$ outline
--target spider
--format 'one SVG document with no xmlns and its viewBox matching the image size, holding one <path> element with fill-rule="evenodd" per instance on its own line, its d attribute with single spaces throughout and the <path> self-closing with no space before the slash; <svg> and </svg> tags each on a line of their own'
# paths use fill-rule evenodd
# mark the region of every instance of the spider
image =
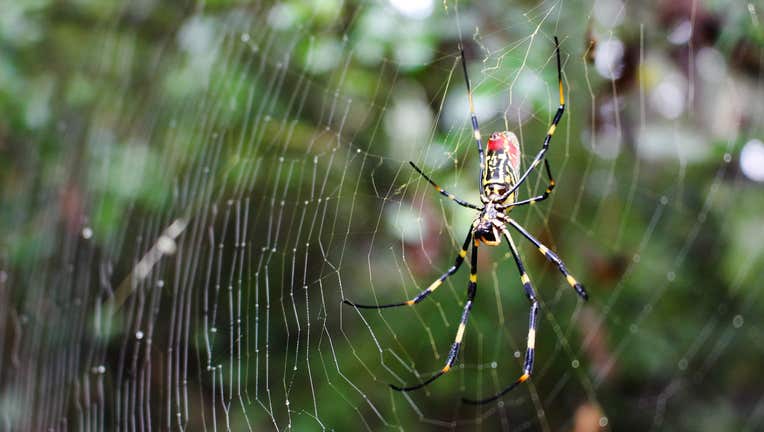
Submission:
<svg viewBox="0 0 764 432">
<path fill-rule="evenodd" d="M 568 283 L 582 299 L 587 300 L 588 296 L 584 288 L 569 272 L 560 258 L 507 214 L 515 207 L 534 204 L 547 198 L 555 186 L 549 163 L 545 158 L 550 142 L 565 109 L 558 37 L 554 37 L 557 64 L 559 97 L 560 103 L 541 148 L 528 168 L 519 176 L 521 154 L 518 139 L 514 133 L 507 131 L 492 133 L 487 144 L 487 151 L 484 156 L 478 122 L 475 112 L 464 52 L 460 46 L 460 55 L 466 83 L 472 127 L 480 161 L 480 197 L 483 207 L 462 200 L 445 190 L 437 184 L 412 162 L 411 166 L 441 194 L 460 205 L 480 212 L 474 220 L 454 263 L 447 271 L 413 299 L 398 303 L 375 305 L 358 304 L 345 299 L 344 303 L 357 308 L 370 309 L 380 309 L 419 304 L 432 293 L 450 276 L 458 270 L 466 257 L 469 246 L 472 240 L 471 268 L 464 307 L 454 341 L 448 354 L 445 366 L 433 376 L 418 384 L 406 387 L 389 384 L 394 390 L 406 392 L 424 387 L 450 371 L 456 361 L 470 312 L 475 298 L 477 286 L 477 257 L 478 247 L 481 242 L 489 246 L 500 245 L 502 235 L 506 239 L 520 275 L 520 279 L 531 305 L 526 349 L 522 373 L 518 379 L 493 396 L 481 400 L 461 399 L 467 404 L 482 404 L 496 400 L 530 378 L 533 370 L 535 343 L 539 305 L 536 294 L 507 226 L 511 226 L 538 248 L 539 252 L 556 265 Z M 516 200 L 516 191 L 543 159 L 549 182 L 543 194 L 528 199 Z"/>
</svg>

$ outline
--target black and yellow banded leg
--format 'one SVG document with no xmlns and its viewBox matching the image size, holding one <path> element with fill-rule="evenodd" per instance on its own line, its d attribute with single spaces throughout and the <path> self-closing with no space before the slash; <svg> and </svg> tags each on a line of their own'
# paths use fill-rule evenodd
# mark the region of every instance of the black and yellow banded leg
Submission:
<svg viewBox="0 0 764 432">
<path fill-rule="evenodd" d="M 553 191 L 556 184 L 551 172 L 548 160 L 544 159 L 545 166 L 549 182 L 545 192 L 541 195 L 524 200 L 510 203 L 500 206 L 500 208 L 512 207 L 517 206 L 529 204 L 534 204 L 539 201 L 545 200 L 551 193 Z"/>
<path fill-rule="evenodd" d="M 519 178 L 513 187 L 506 191 L 498 200 L 503 200 L 510 196 L 522 185 L 530 173 L 536 168 L 543 158 L 548 149 L 553 136 L 565 110 L 565 101 L 562 81 L 561 64 L 558 38 L 554 37 L 555 42 L 557 63 L 558 78 L 559 100 L 559 105 L 541 148 L 528 168 Z"/>
<path fill-rule="evenodd" d="M 390 387 L 398 391 L 409 391 L 418 389 L 427 385 L 446 373 L 450 371 L 456 361 L 463 338 L 467 323 L 473 304 L 476 293 L 477 281 L 477 260 L 478 242 L 474 241 L 471 258 L 471 270 L 469 278 L 466 301 L 454 341 L 449 351 L 445 366 L 433 376 L 425 381 L 415 385 L 407 387 L 401 387 L 391 384 Z"/>
<path fill-rule="evenodd" d="M 485 169 L 485 159 L 482 144 L 482 140 L 478 122 L 474 106 L 472 89 L 467 70 L 466 60 L 463 48 L 460 45 L 460 52 L 464 75 L 468 94 L 468 98 L 473 134 L 475 140 L 479 155 L 480 170 L 479 177 L 479 185 L 482 186 L 483 173 Z"/>
<path fill-rule="evenodd" d="M 518 379 L 493 396 L 483 399 L 475 400 L 463 398 L 462 401 L 468 404 L 482 404 L 491 402 L 501 397 L 529 379 L 532 374 L 535 356 L 535 345 L 539 308 L 537 296 L 525 269 L 516 247 L 506 228 L 502 227 L 502 230 L 507 240 L 514 259 L 518 268 L 526 295 L 531 303 L 531 307 L 529 317 L 529 328 L 527 338 L 527 344 L 522 373 Z"/>
<path fill-rule="evenodd" d="M 414 163 L 410 161 L 410 165 L 432 185 L 439 193 L 460 205 L 466 207 L 471 208 L 477 210 L 482 210 L 482 208 L 458 198 L 444 189 L 436 183 L 429 177 L 418 167 Z"/>
<path fill-rule="evenodd" d="M 454 263 L 447 272 L 442 275 L 429 286 L 415 297 L 413 299 L 398 303 L 378 305 L 367 305 L 354 303 L 346 299 L 342 300 L 345 304 L 359 308 L 366 309 L 380 309 L 404 306 L 411 306 L 420 302 L 437 289 L 444 281 L 458 270 L 462 264 L 466 255 L 472 236 L 472 230 L 470 230 L 456 258 Z"/>
<path fill-rule="evenodd" d="M 547 259 L 557 265 L 559 270 L 565 278 L 567 282 L 576 292 L 579 296 L 585 300 L 588 300 L 588 295 L 583 285 L 578 282 L 568 271 L 565 265 L 558 255 L 553 252 L 539 241 L 520 225 L 515 221 L 509 218 L 509 223 L 538 248 L 539 252 L 543 254 Z"/>
</svg>

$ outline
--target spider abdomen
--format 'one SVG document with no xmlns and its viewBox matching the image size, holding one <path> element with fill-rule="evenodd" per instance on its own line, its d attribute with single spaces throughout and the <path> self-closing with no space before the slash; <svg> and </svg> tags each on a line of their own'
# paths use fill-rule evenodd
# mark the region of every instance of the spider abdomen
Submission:
<svg viewBox="0 0 764 432">
<path fill-rule="evenodd" d="M 486 164 L 482 180 L 482 184 L 485 194 L 488 198 L 501 196 L 505 192 L 513 187 L 517 179 L 517 175 L 520 168 L 520 158 L 521 154 L 518 140 L 515 134 L 509 131 L 492 133 L 487 143 Z M 504 198 L 501 202 L 510 202 L 514 200 L 514 193 Z"/>
</svg>

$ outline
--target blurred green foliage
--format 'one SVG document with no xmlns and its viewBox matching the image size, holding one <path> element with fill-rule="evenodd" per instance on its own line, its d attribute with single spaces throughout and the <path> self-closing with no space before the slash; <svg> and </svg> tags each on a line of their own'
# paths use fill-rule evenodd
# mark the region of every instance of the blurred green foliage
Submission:
<svg viewBox="0 0 764 432">
<path fill-rule="evenodd" d="M 755 138 L 761 139 L 764 37 L 758 4 L 718 1 L 623 4 L 618 1 L 433 3 L 430 15 L 413 19 L 386 2 L 299 1 L 174 3 L 153 1 L 0 1 L 0 267 L 5 319 L 31 318 L 28 333 L 47 332 L 73 315 L 82 300 L 89 323 L 102 319 L 94 306 L 114 293 L 85 279 L 108 279 L 115 290 L 170 220 L 181 216 L 201 225 L 189 229 L 179 255 L 217 260 L 225 279 L 241 279 L 246 295 L 242 343 L 247 344 L 244 409 L 235 401 L 228 421 L 233 430 L 287 427 L 299 430 L 397 427 L 405 430 L 435 428 L 434 418 L 456 429 L 595 430 L 606 423 L 616 430 L 758 430 L 764 420 L 759 365 L 764 359 L 761 297 L 764 233 L 760 228 L 764 199 L 760 185 L 740 172 L 740 150 Z M 442 199 L 408 168 L 407 160 L 419 161 L 448 190 L 475 202 L 477 164 L 456 46 L 465 46 L 483 135 L 509 127 L 521 136 L 527 163 L 540 144 L 557 105 L 551 35 L 561 36 L 568 107 L 548 156 L 559 184 L 551 199 L 535 207 L 515 210 L 514 217 L 558 253 L 590 291 L 591 302 L 580 305 L 552 266 L 519 238 L 530 275 L 544 300 L 534 379 L 497 405 L 474 410 L 458 404 L 459 397 L 489 394 L 517 378 L 527 323 L 527 305 L 511 258 L 503 248 L 481 249 L 479 293 L 459 362 L 464 366 L 408 398 L 389 390 L 386 383 L 414 383 L 440 368 L 458 322 L 468 273 L 463 269 L 421 307 L 361 313 L 338 305 L 343 296 L 362 302 L 385 303 L 414 295 L 449 266 L 474 215 Z M 192 290 L 190 430 L 209 429 L 216 396 L 206 361 L 202 303 L 206 268 L 168 259 L 160 279 L 183 279 Z M 135 309 L 128 305 L 111 319 L 116 331 L 101 338 L 67 327 L 57 329 L 77 350 L 102 349 L 110 374 L 121 360 Z M 156 327 L 155 346 L 162 356 L 173 330 L 169 318 L 180 294 L 166 289 L 149 320 Z M 237 369 L 229 360 L 231 328 L 221 313 L 210 343 L 221 372 Z M 10 374 L 0 374 L 1 411 L 12 424 L 19 416 L 9 408 L 27 401 Z M 249 206 L 246 249 L 233 246 L 231 203 Z M 150 386 L 155 425 L 163 425 L 173 394 L 158 381 Z M 119 384 L 132 378 L 113 374 L 106 383 L 105 422 L 114 422 Z M 64 311 L 49 322 L 33 300 L 42 293 Z M 87 275 L 71 283 L 75 294 L 44 282 L 60 280 L 74 268 Z M 95 365 L 83 359 L 68 366 L 76 380 Z M 209 231 L 227 244 L 218 257 L 203 235 Z M 92 257 L 80 251 L 84 229 L 92 230 Z M 546 179 L 533 176 L 523 194 L 543 190 Z M 46 398 L 33 389 L 37 402 L 24 412 L 46 409 Z M 74 419 L 74 402 L 66 402 L 60 414 Z M 265 302 L 271 307 L 268 334 L 263 331 Z M 13 359 L 12 342 L 5 342 L 1 359 Z M 34 355 L 55 357 L 54 346 L 44 346 Z M 228 299 L 216 290 L 214 298 L 227 313 Z M 687 40 L 678 42 L 685 22 L 693 23 Z M 261 353 L 264 337 L 270 338 L 268 364 Z M 673 118 L 666 109 L 675 103 L 682 111 Z M 592 46 L 597 56 L 591 64 L 584 58 Z M 245 268 L 237 267 L 238 253 L 246 254 Z M 161 377 L 162 365 L 145 365 Z M 593 408 L 594 427 L 584 413 Z"/>
</svg>

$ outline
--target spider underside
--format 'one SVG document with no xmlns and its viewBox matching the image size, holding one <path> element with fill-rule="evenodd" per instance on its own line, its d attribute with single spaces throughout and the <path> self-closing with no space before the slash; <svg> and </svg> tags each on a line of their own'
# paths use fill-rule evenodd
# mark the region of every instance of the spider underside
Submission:
<svg viewBox="0 0 764 432">
<path fill-rule="evenodd" d="M 533 370 L 537 321 L 539 306 L 536 294 L 507 226 L 511 226 L 538 248 L 539 252 L 556 265 L 568 283 L 584 301 L 589 299 L 585 289 L 567 270 L 562 260 L 508 215 L 514 207 L 534 204 L 547 198 L 554 188 L 555 182 L 545 155 L 558 124 L 565 110 L 559 44 L 555 36 L 555 48 L 557 64 L 559 96 L 560 103 L 541 148 L 526 171 L 519 176 L 521 155 L 519 143 L 514 133 L 507 131 L 492 133 L 488 141 L 486 155 L 483 150 L 478 122 L 474 108 L 464 53 L 460 48 L 461 61 L 466 82 L 472 126 L 480 161 L 480 197 L 483 207 L 461 200 L 438 185 L 412 162 L 412 167 L 430 183 L 438 192 L 462 206 L 479 211 L 451 268 L 413 299 L 398 303 L 378 305 L 365 305 L 343 300 L 345 304 L 364 309 L 379 309 L 418 304 L 438 288 L 446 279 L 457 271 L 463 262 L 472 242 L 471 268 L 465 305 L 455 339 L 448 354 L 445 366 L 433 376 L 418 384 L 406 387 L 390 385 L 394 390 L 409 391 L 424 387 L 449 371 L 455 363 L 475 296 L 477 285 L 477 251 L 480 243 L 490 246 L 500 245 L 502 236 L 506 239 L 518 269 L 526 295 L 531 303 L 527 344 L 522 375 L 515 381 L 493 396 L 477 400 L 462 398 L 463 403 L 482 404 L 496 400 L 530 378 Z M 515 201 L 515 192 L 542 160 L 549 180 L 548 186 L 543 194 L 519 201 Z"/>
</svg>

